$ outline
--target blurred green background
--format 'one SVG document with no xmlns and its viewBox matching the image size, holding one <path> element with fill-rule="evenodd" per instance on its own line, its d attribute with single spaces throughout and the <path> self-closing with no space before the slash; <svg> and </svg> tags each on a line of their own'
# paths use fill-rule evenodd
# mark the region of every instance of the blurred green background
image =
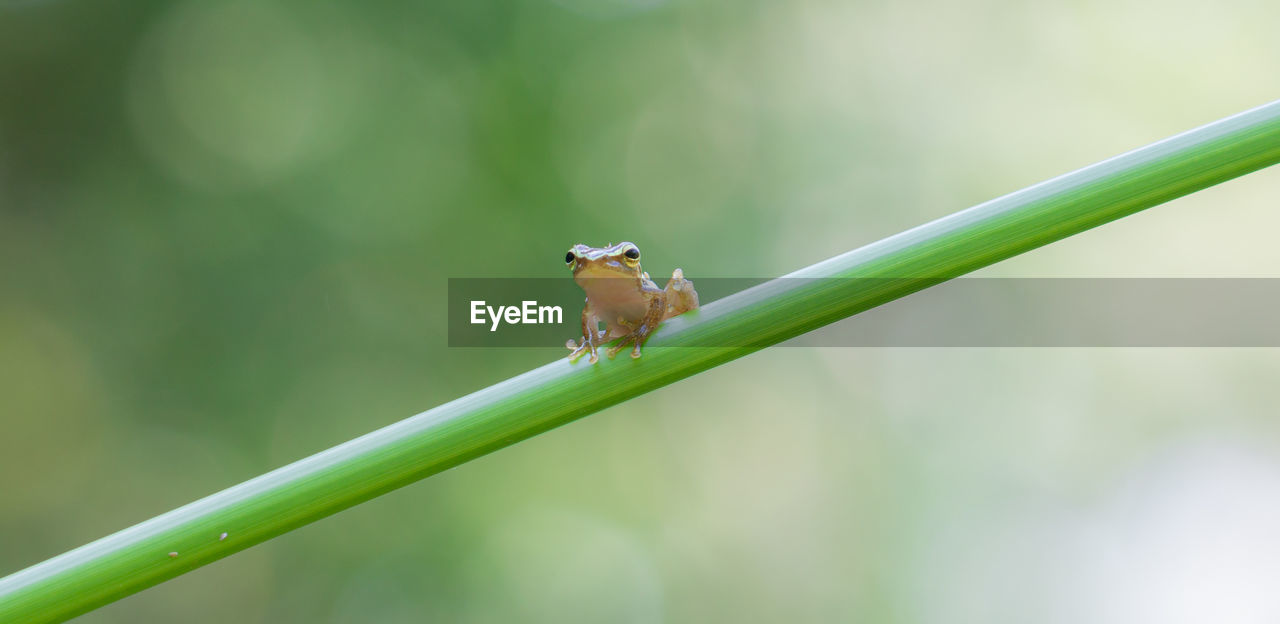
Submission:
<svg viewBox="0 0 1280 624">
<path fill-rule="evenodd" d="M 914 3 L 810 1 L 550 0 L 395 3 L 0 0 L 0 574 L 10 572 L 562 355 L 561 350 L 464 350 L 445 347 L 444 298 L 447 277 L 560 276 L 569 244 L 634 240 L 654 275 L 757 277 L 784 273 L 965 207 L 1278 97 L 1280 4 L 1265 2 Z M 768 349 L 378 499 L 82 617 L 83 622 L 764 621 L 993 622 L 1274 621 L 1280 617 L 1280 496 L 1279 353 L 1265 349 L 847 349 Z M 1280 172 L 1269 169 L 982 271 L 989 276 L 1274 276 L 1280 273 Z"/>
</svg>

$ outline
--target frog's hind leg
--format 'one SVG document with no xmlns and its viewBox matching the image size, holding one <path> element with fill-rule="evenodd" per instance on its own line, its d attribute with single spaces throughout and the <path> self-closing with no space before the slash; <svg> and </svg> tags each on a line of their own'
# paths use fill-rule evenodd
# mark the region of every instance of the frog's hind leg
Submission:
<svg viewBox="0 0 1280 624">
<path fill-rule="evenodd" d="M 660 298 L 656 298 L 650 303 L 650 307 L 644 319 L 638 324 L 634 330 L 624 336 L 618 344 L 608 350 L 607 354 L 609 358 L 613 358 L 618 352 L 629 344 L 633 345 L 631 356 L 633 359 L 641 357 L 641 347 L 649 335 L 663 319 L 666 308 L 665 304 Z"/>
<path fill-rule="evenodd" d="M 663 319 L 670 318 L 699 307 L 699 298 L 692 281 L 684 278 L 682 269 L 676 268 L 664 289 L 666 308 Z"/>
</svg>

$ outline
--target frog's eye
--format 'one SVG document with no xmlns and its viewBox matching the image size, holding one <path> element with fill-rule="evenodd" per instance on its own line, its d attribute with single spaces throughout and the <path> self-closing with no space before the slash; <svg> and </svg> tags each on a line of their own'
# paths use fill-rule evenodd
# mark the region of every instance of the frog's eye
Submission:
<svg viewBox="0 0 1280 624">
<path fill-rule="evenodd" d="M 623 254 L 626 258 L 632 261 L 638 261 L 640 255 L 640 251 L 635 247 L 629 247 Z"/>
<path fill-rule="evenodd" d="M 575 258 L 575 254 L 570 250 L 565 256 L 565 260 L 566 264 L 571 265 L 574 263 Z"/>
</svg>

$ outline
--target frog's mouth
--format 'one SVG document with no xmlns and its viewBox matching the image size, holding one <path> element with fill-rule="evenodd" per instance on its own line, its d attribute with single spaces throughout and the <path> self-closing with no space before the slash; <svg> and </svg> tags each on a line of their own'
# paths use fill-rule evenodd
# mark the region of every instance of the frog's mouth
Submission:
<svg viewBox="0 0 1280 624">
<path fill-rule="evenodd" d="M 619 278 L 634 278 L 636 274 L 615 260 L 603 262 L 595 262 L 581 268 L 575 275 L 575 280 L 590 279 Z"/>
</svg>

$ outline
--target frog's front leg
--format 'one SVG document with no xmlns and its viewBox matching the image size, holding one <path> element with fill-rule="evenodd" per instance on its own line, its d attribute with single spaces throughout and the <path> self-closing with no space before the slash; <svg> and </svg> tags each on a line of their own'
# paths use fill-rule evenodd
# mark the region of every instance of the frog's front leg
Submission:
<svg viewBox="0 0 1280 624">
<path fill-rule="evenodd" d="M 616 346 L 610 348 L 607 354 L 612 359 L 616 353 L 630 344 L 635 344 L 630 357 L 639 358 L 641 354 L 641 347 L 647 338 L 663 319 L 666 309 L 665 296 L 654 296 L 651 301 L 647 313 L 633 331 L 623 337 Z"/>
<path fill-rule="evenodd" d="M 598 328 L 599 322 L 589 299 L 585 302 L 581 318 L 582 326 L 583 342 L 579 346 L 572 338 L 566 342 L 566 347 L 572 350 L 568 357 L 572 363 L 577 360 L 584 353 L 590 353 L 589 363 L 598 362 L 597 345 L 604 342 L 604 332 L 600 332 Z"/>
<path fill-rule="evenodd" d="M 666 310 L 663 319 L 670 318 L 699 307 L 699 298 L 692 281 L 685 279 L 681 269 L 677 268 L 666 285 L 664 290 L 666 305 Z"/>
</svg>

